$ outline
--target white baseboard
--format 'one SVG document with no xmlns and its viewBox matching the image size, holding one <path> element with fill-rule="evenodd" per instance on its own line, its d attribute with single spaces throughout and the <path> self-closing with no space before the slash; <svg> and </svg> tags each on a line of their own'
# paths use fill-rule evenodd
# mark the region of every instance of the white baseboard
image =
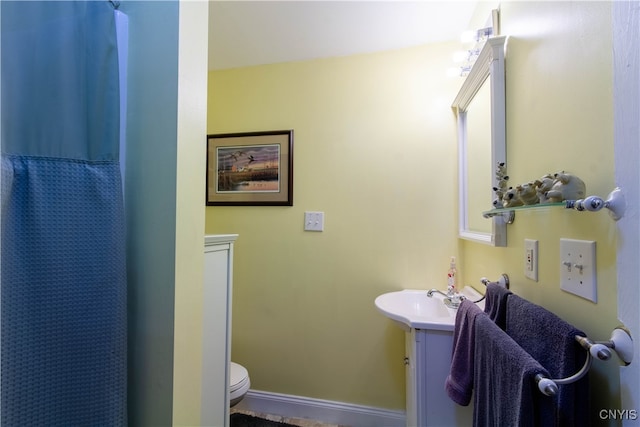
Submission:
<svg viewBox="0 0 640 427">
<path fill-rule="evenodd" d="M 404 411 L 391 410 L 340 402 L 254 390 L 249 390 L 247 394 L 235 408 L 256 412 L 272 414 L 287 417 L 312 419 L 327 423 L 356 427 L 406 427 L 406 415 Z"/>
</svg>

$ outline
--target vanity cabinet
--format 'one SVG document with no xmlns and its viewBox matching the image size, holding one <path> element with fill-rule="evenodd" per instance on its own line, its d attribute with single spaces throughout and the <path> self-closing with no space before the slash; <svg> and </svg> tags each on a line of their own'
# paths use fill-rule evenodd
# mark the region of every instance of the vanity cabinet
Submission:
<svg viewBox="0 0 640 427">
<path fill-rule="evenodd" d="M 406 393 L 407 427 L 448 426 L 470 426 L 473 422 L 473 402 L 468 406 L 464 407 L 456 404 L 448 397 L 445 391 L 445 381 L 450 371 L 451 359 L 453 344 L 453 330 L 419 329 L 411 328 L 405 335 L 406 356 L 405 360 L 406 370 Z"/>
<path fill-rule="evenodd" d="M 205 235 L 204 254 L 203 318 L 202 357 L 201 423 L 207 426 L 229 426 L 229 374 L 231 343 L 232 276 L 233 268 L 233 253 L 234 243 L 239 235 L 233 234 L 227 235 Z"/>
</svg>

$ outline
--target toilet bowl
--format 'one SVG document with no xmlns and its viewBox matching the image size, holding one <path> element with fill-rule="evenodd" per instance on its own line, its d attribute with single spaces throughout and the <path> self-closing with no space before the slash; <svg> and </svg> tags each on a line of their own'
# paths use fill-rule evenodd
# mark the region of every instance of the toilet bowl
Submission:
<svg viewBox="0 0 640 427">
<path fill-rule="evenodd" d="M 231 361 L 230 366 L 229 384 L 230 402 L 231 408 L 242 400 L 250 387 L 250 381 L 248 371 L 243 366 Z"/>
</svg>

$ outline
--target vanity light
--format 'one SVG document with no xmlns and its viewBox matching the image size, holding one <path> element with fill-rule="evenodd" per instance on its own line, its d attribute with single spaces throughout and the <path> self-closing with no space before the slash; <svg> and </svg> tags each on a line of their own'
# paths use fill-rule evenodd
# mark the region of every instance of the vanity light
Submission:
<svg viewBox="0 0 640 427">
<path fill-rule="evenodd" d="M 460 71 L 459 75 L 462 77 L 466 77 L 469 73 L 471 71 L 472 65 L 473 64 L 466 64 L 468 65 L 461 66 L 459 70 Z"/>
<path fill-rule="evenodd" d="M 477 59 L 485 43 L 493 33 L 493 29 L 491 27 L 487 27 L 473 31 L 464 32 L 461 36 L 462 43 L 476 42 L 472 48 L 465 51 L 460 51 L 454 52 L 453 57 L 454 62 L 466 62 L 460 68 L 459 76 L 466 77 Z"/>
<path fill-rule="evenodd" d="M 469 51 L 467 50 L 461 50 L 454 52 L 452 55 L 452 60 L 457 63 L 463 62 L 468 60 L 469 56 Z"/>
<path fill-rule="evenodd" d="M 477 46 L 467 52 L 467 61 L 471 62 L 475 62 L 480 54 L 481 48 L 476 45 Z"/>
<path fill-rule="evenodd" d="M 487 27 L 485 28 L 479 29 L 476 31 L 476 35 L 475 40 L 477 43 L 486 41 L 487 39 L 493 35 L 493 28 L 491 27 Z"/>
<path fill-rule="evenodd" d="M 449 78 L 456 78 L 460 76 L 460 73 L 461 71 L 459 67 L 451 67 L 447 69 L 446 76 Z"/>
<path fill-rule="evenodd" d="M 469 30 L 462 33 L 460 37 L 460 42 L 464 44 L 470 43 L 476 41 L 477 33 L 477 31 L 473 31 Z"/>
<path fill-rule="evenodd" d="M 452 54 L 452 58 L 454 62 L 460 64 L 460 63 L 464 64 L 450 69 L 447 74 L 452 77 L 464 77 L 468 74 L 477 58 L 479 56 L 480 50 L 479 48 L 474 48 L 469 50 L 463 50 L 457 51 Z"/>
<path fill-rule="evenodd" d="M 490 37 L 499 35 L 498 20 L 498 10 L 493 10 L 485 23 L 483 28 L 463 32 L 460 37 L 460 42 L 464 45 L 468 45 L 473 44 L 473 47 L 462 52 L 455 52 L 452 59 L 457 63 L 464 62 L 465 64 L 459 67 L 458 75 L 462 77 L 466 77 L 476 61 L 484 45 Z M 450 71 L 449 75 L 454 75 Z"/>
</svg>

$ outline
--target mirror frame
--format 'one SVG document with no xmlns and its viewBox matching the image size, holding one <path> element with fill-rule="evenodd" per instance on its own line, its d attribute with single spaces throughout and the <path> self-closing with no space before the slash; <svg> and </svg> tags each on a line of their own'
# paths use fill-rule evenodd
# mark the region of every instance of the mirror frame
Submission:
<svg viewBox="0 0 640 427">
<path fill-rule="evenodd" d="M 458 178 L 459 200 L 459 238 L 496 246 L 507 246 L 506 226 L 507 222 L 503 215 L 492 216 L 492 232 L 488 233 L 469 230 L 468 223 L 467 152 L 467 115 L 469 105 L 485 81 L 489 78 L 491 98 L 491 166 L 491 170 L 495 170 L 498 162 L 506 162 L 505 78 L 504 56 L 506 36 L 495 36 L 487 40 L 452 105 L 453 110 L 457 117 L 458 131 Z M 497 184 L 493 178 L 487 185 L 493 187 Z M 487 200 L 487 211 L 492 207 L 491 200 Z"/>
</svg>

